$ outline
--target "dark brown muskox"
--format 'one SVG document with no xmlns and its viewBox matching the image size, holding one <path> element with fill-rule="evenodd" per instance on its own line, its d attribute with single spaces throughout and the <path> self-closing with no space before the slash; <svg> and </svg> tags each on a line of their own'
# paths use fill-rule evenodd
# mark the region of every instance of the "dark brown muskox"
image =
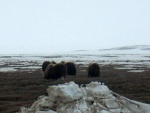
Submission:
<svg viewBox="0 0 150 113">
<path fill-rule="evenodd" d="M 50 64 L 50 61 L 44 61 L 42 65 L 42 71 L 44 72 L 49 64 Z"/>
<path fill-rule="evenodd" d="M 51 63 L 52 64 L 56 64 L 56 62 L 54 61 L 49 62 L 51 61 L 44 61 L 42 65 L 42 71 L 44 72 L 45 71 L 47 66 Z"/>
<path fill-rule="evenodd" d="M 65 64 L 66 62 L 65 61 L 61 61 L 60 63 Z"/>
<path fill-rule="evenodd" d="M 74 63 L 72 62 L 66 62 L 65 64 L 67 68 L 67 75 L 76 75 L 76 67 Z"/>
<path fill-rule="evenodd" d="M 65 78 L 67 75 L 67 69 L 65 65 L 61 63 L 59 63 L 54 66 L 55 70 L 55 73 L 56 79 L 63 77 Z"/>
<path fill-rule="evenodd" d="M 52 77 L 55 73 L 54 64 L 52 64 L 50 63 L 47 67 L 44 72 L 44 78 L 46 79 L 50 79 L 54 77 Z"/>
<path fill-rule="evenodd" d="M 89 65 L 87 70 L 88 72 L 88 77 L 99 77 L 100 75 L 100 66 L 96 63 L 92 63 L 90 64 Z"/>
<path fill-rule="evenodd" d="M 49 64 L 46 69 L 44 73 L 44 78 L 47 79 L 58 79 L 62 77 L 66 77 L 66 66 L 63 64 L 59 63 L 57 64 Z"/>
<path fill-rule="evenodd" d="M 54 61 L 49 62 L 52 64 L 56 64 L 56 62 Z"/>
</svg>

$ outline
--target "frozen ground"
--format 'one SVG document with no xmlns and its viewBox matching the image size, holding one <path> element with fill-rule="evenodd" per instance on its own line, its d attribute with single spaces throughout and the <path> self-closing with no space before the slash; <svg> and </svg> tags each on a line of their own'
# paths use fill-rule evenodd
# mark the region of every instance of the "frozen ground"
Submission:
<svg viewBox="0 0 150 113">
<path fill-rule="evenodd" d="M 45 54 L 39 55 L 41 54 L 27 55 L 28 54 L 20 55 L 5 55 L 1 54 L 0 57 L 0 71 L 7 71 L 26 70 L 32 70 L 36 69 L 41 68 L 41 64 L 46 60 L 53 60 L 57 62 L 64 61 L 72 61 L 76 63 L 77 64 L 88 64 L 92 62 L 96 62 L 100 64 L 102 66 L 109 64 L 116 65 L 115 69 L 127 69 L 131 72 L 142 72 L 148 70 L 150 67 L 150 46 L 131 46 L 127 47 L 124 47 L 108 49 L 98 50 L 80 50 L 62 53 L 56 54 Z"/>
<path fill-rule="evenodd" d="M 0 72 L 0 109 L 0 113 L 13 113 L 19 111 L 20 107 L 23 106 L 26 108 L 30 108 L 32 104 L 36 101 L 39 96 L 43 95 L 47 96 L 46 88 L 49 86 L 67 83 L 73 81 L 80 86 L 83 84 L 88 84 L 92 81 L 97 81 L 103 83 L 109 87 L 109 89 L 118 94 L 114 94 L 112 95 L 119 98 L 121 94 L 121 98 L 116 100 L 126 100 L 123 102 L 128 102 L 133 104 L 123 103 L 122 102 L 121 106 L 127 105 L 131 105 L 137 111 L 131 113 L 138 113 L 137 109 L 140 113 L 145 113 L 140 111 L 146 108 L 143 108 L 144 104 L 140 105 L 136 102 L 128 100 L 129 99 L 134 100 L 145 103 L 150 104 L 150 86 L 149 81 L 150 83 L 150 78 L 149 73 L 150 75 L 149 62 L 149 57 L 148 50 L 143 50 L 142 49 L 140 53 L 132 54 L 132 50 L 141 50 L 136 49 L 130 49 L 131 53 L 124 54 L 120 53 L 119 55 L 119 51 L 128 51 L 126 50 L 110 50 L 103 50 L 104 53 L 97 51 L 96 52 L 90 51 L 85 52 L 78 51 L 56 55 L 1 55 L 0 60 L 1 69 L 6 69 L 7 72 Z M 69 60 L 76 61 L 77 64 L 79 64 L 77 70 L 77 76 L 68 76 L 63 80 L 55 80 L 57 81 L 43 79 L 43 75 L 41 69 L 41 65 L 44 60 L 55 60 L 58 62 L 65 59 L 65 57 L 67 61 Z M 101 76 L 94 78 L 88 78 L 86 68 L 87 70 L 87 64 L 92 61 L 98 61 L 101 66 Z M 111 54 L 106 54 L 106 51 L 114 51 L 118 51 L 118 54 L 113 53 Z M 77 102 L 80 104 L 75 107 L 82 107 L 82 103 L 79 102 L 85 102 L 81 100 Z M 107 113 L 104 110 L 100 113 Z M 106 104 L 109 106 L 112 102 Z M 104 105 L 101 102 L 100 105 Z M 42 113 L 40 111 L 36 113 Z M 96 56 L 97 60 L 94 59 Z M 119 60 L 122 58 L 124 60 Z M 40 99 L 45 99 L 44 97 Z M 83 106 L 84 108 L 87 106 Z M 14 67 L 16 70 L 15 72 Z M 14 70 L 14 72 L 11 71 Z M 104 59 L 106 60 L 101 60 Z"/>
</svg>

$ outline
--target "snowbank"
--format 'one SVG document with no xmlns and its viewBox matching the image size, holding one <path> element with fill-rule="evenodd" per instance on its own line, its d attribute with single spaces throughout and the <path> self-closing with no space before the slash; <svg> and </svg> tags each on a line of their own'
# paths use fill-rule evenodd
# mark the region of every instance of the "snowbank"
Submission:
<svg viewBox="0 0 150 113">
<path fill-rule="evenodd" d="M 121 96 L 120 95 L 109 90 L 107 86 L 103 85 L 99 82 L 91 82 L 90 84 L 79 86 L 73 82 L 70 82 L 65 84 L 59 85 L 50 86 L 47 90 L 48 94 L 48 96 L 40 96 L 37 101 L 36 100 L 30 108 L 28 108 L 22 107 L 18 113 L 150 113 L 150 105 L 134 101 Z"/>
</svg>

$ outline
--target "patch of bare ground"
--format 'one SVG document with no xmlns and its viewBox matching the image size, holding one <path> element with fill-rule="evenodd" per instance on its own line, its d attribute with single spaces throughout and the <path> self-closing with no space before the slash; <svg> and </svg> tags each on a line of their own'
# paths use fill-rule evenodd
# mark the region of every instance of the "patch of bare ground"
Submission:
<svg viewBox="0 0 150 113">
<path fill-rule="evenodd" d="M 21 106 L 30 107 L 35 100 L 40 96 L 43 95 L 47 95 L 47 94 L 46 90 L 49 85 L 55 85 L 66 82 L 73 81 L 79 85 L 84 84 L 90 83 L 92 81 L 97 81 L 101 82 L 105 84 L 113 91 L 120 94 L 121 95 L 134 100 L 150 104 L 150 75 L 150 70 L 144 71 L 146 72 L 135 73 L 131 72 L 127 72 L 128 70 L 121 70 L 114 69 L 115 65 L 107 65 L 101 67 L 101 77 L 95 78 L 88 78 L 87 75 L 86 67 L 80 67 L 80 70 L 76 71 L 78 72 L 76 76 L 69 76 L 64 80 L 55 80 L 57 81 L 47 80 L 43 79 L 42 72 L 41 70 L 36 70 L 31 72 L 27 71 L 6 72 L 0 72 L 0 113 L 13 113 L 19 111 L 19 110 Z"/>
</svg>

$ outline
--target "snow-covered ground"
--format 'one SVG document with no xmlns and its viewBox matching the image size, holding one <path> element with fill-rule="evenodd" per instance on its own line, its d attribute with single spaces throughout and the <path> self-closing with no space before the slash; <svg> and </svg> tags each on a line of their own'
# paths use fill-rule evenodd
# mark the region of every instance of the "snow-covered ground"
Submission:
<svg viewBox="0 0 150 113">
<path fill-rule="evenodd" d="M 112 91 L 110 91 L 108 87 L 104 85 L 99 82 L 92 82 L 89 84 L 84 85 L 84 87 L 81 86 L 81 87 L 73 82 L 70 82 L 65 84 L 59 85 L 50 86 L 47 90 L 48 94 L 48 96 L 40 96 L 37 101 L 34 102 L 30 108 L 28 108 L 22 107 L 19 113 L 150 113 L 150 105 L 148 104 L 137 102 L 124 97 Z"/>
<path fill-rule="evenodd" d="M 63 52 L 58 54 L 41 54 L 43 55 L 38 54 L 30 55 L 31 54 L 17 55 L 0 55 L 0 71 L 15 71 L 18 69 L 29 69 L 29 70 L 41 68 L 41 64 L 46 60 L 53 60 L 57 62 L 64 61 L 72 61 L 76 63 L 77 64 L 88 64 L 92 62 L 96 62 L 100 64 L 101 66 L 110 64 L 115 65 L 123 65 L 123 67 L 114 67 L 117 69 L 130 69 L 130 72 L 138 72 L 147 71 L 142 69 L 145 68 L 149 69 L 150 67 L 150 46 L 146 46 L 142 45 L 144 46 L 136 46 L 122 47 L 109 49 L 97 50 L 80 50 L 67 52 Z"/>
</svg>

